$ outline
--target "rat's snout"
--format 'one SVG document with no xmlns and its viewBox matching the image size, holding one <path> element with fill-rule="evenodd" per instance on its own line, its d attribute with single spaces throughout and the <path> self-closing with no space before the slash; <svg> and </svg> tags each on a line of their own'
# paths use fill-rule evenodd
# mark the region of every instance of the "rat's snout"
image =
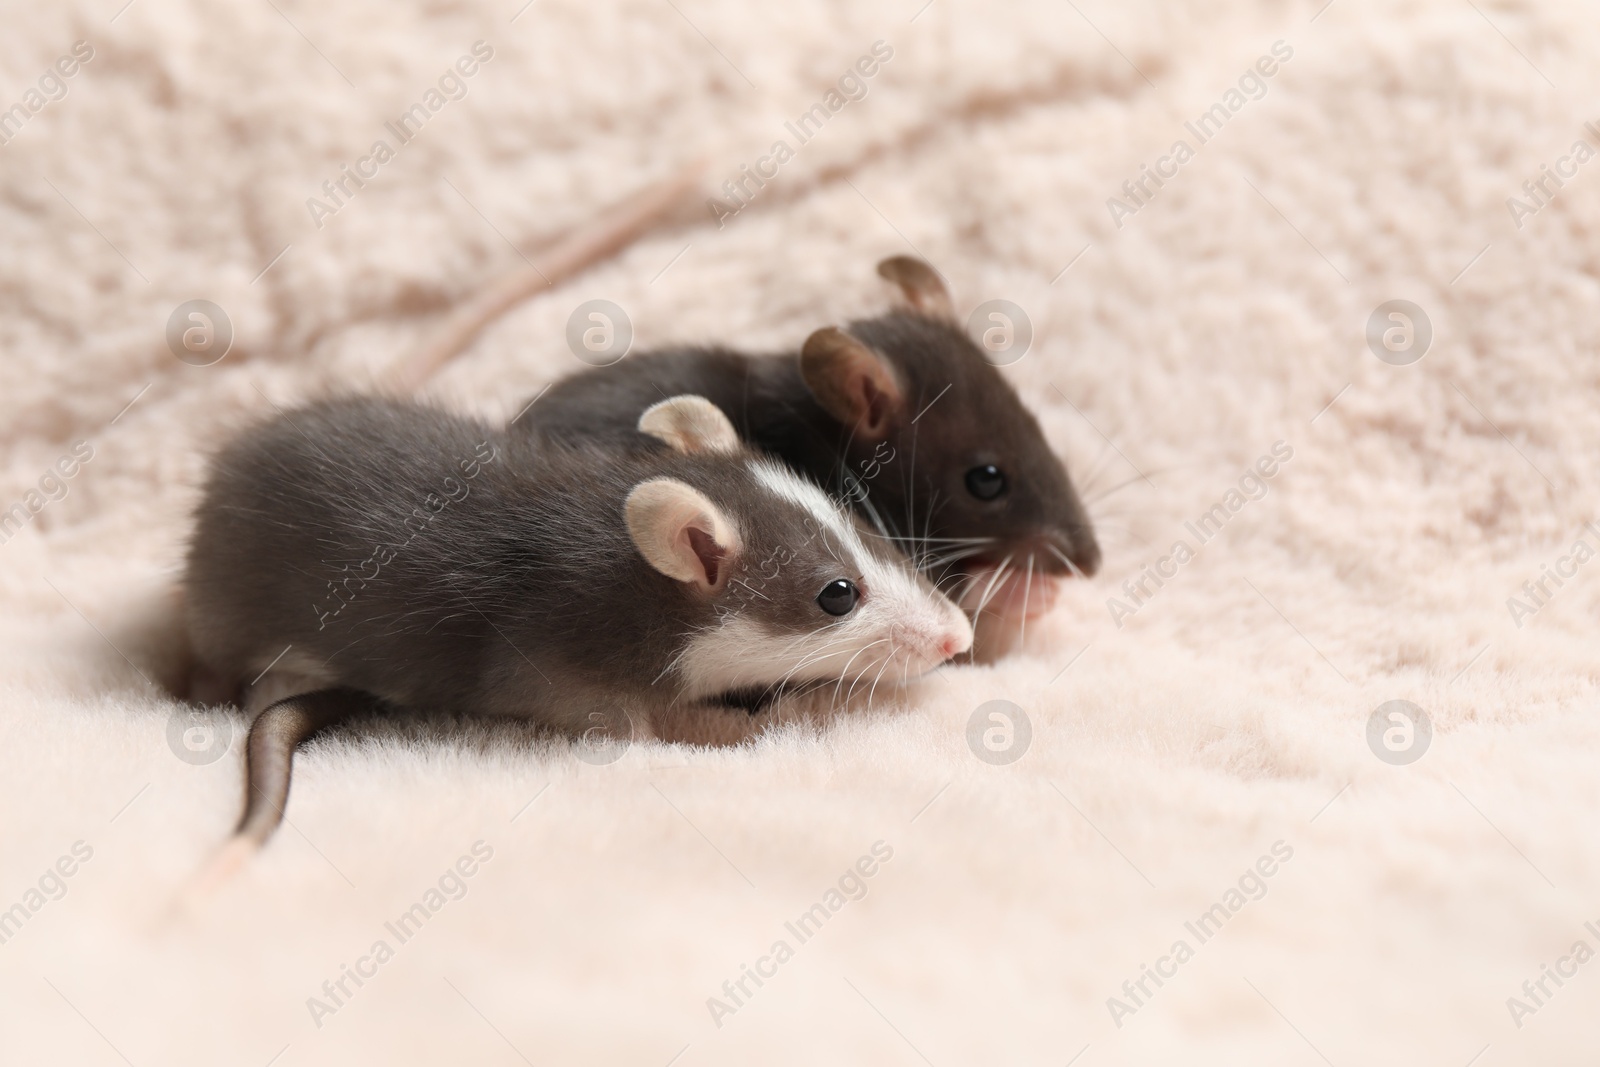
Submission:
<svg viewBox="0 0 1600 1067">
<path fill-rule="evenodd" d="M 958 633 L 953 632 L 945 634 L 938 644 L 942 660 L 949 660 L 968 651 L 972 647 L 973 635 L 969 624 L 964 628 L 964 632 Z"/>
<path fill-rule="evenodd" d="M 970 621 L 964 612 L 952 604 L 948 604 L 943 632 L 935 640 L 934 645 L 940 656 L 940 663 L 966 652 L 973 646 L 974 634 Z"/>
<path fill-rule="evenodd" d="M 973 646 L 974 632 L 970 621 L 965 613 L 953 603 L 945 600 L 939 626 L 928 642 L 929 658 L 934 666 L 967 652 Z"/>
<path fill-rule="evenodd" d="M 913 673 L 922 673 L 968 651 L 972 646 L 974 636 L 971 624 L 964 613 L 949 601 L 939 598 L 942 602 L 939 610 L 921 621 L 897 624 L 891 632 L 892 657 L 900 658 Z"/>
</svg>

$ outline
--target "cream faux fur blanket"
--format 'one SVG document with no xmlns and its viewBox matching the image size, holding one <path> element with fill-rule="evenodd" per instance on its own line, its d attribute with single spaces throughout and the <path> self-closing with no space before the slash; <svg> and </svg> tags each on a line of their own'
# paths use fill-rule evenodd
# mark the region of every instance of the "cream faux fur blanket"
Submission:
<svg viewBox="0 0 1600 1067">
<path fill-rule="evenodd" d="M 1586 5 L 1493 0 L 1171 3 L 820 0 L 762 8 L 730 0 L 311 2 L 303 0 L 89 0 L 6 6 L 0 47 L 0 568 L 0 1060 L 7 1064 L 1079 1064 L 1583 1064 L 1596 1056 L 1600 931 L 1595 632 L 1600 375 L 1594 357 L 1600 217 L 1600 34 Z M 698 156 L 710 160 L 709 204 L 499 322 L 431 391 L 454 406 L 504 418 L 543 383 L 580 368 L 562 338 L 574 306 L 607 298 L 628 310 L 638 347 L 694 338 L 776 351 L 820 325 L 883 309 L 876 259 L 918 253 L 941 267 L 965 310 L 999 297 L 1026 310 L 1034 340 L 1007 371 L 1094 502 L 1107 560 L 995 666 L 950 669 L 879 706 L 721 751 L 638 744 L 607 765 L 508 728 L 460 724 L 331 737 L 304 752 L 285 827 L 252 867 L 206 907 L 174 910 L 173 898 L 237 816 L 243 722 L 208 747 L 160 685 L 180 649 L 170 594 L 207 452 L 245 422 L 332 390 L 375 383 L 459 305 L 603 205 Z M 233 336 L 221 362 L 175 358 L 168 322 L 191 299 L 220 306 Z"/>
</svg>

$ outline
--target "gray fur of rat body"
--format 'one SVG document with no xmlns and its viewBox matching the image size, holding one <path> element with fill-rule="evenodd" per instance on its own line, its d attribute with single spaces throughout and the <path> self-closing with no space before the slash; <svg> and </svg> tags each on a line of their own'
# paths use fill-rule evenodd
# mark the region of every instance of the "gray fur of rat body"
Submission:
<svg viewBox="0 0 1600 1067">
<path fill-rule="evenodd" d="M 510 435 L 485 423 L 410 403 L 359 398 L 311 405 L 246 432 L 216 456 L 199 510 L 185 575 L 190 637 L 197 660 L 217 695 L 238 695 L 265 671 L 259 690 L 281 677 L 290 691 L 256 718 L 248 751 L 250 785 L 239 837 L 262 842 L 280 819 L 295 744 L 365 703 L 459 714 L 522 716 L 571 735 L 651 736 L 658 718 L 686 705 L 717 704 L 728 693 L 762 692 L 783 683 L 920 673 L 970 646 L 971 631 L 957 609 L 803 480 L 740 447 L 731 427 L 704 401 L 682 397 L 652 409 L 639 424 L 672 446 L 649 451 L 549 443 Z M 840 578 L 860 585 L 859 603 L 839 618 L 819 607 L 818 590 Z"/>
<path fill-rule="evenodd" d="M 590 370 L 559 381 L 512 428 L 521 435 L 568 441 L 591 439 L 639 443 L 632 422 L 639 412 L 664 396 L 690 392 L 707 397 L 729 417 L 743 439 L 842 498 L 856 501 L 860 510 L 910 551 L 938 583 L 960 581 L 964 607 L 977 612 L 996 587 L 987 577 L 1031 576 L 1093 575 L 1101 558 L 1090 520 L 1065 469 L 1009 383 L 956 322 L 947 290 L 931 266 L 900 256 L 880 263 L 878 272 L 900 286 L 910 308 L 813 333 L 799 354 L 756 357 L 718 347 L 677 347 L 633 356 L 614 366 Z M 1001 473 L 1005 487 L 993 498 L 979 499 L 968 480 L 970 472 L 992 466 Z"/>
</svg>

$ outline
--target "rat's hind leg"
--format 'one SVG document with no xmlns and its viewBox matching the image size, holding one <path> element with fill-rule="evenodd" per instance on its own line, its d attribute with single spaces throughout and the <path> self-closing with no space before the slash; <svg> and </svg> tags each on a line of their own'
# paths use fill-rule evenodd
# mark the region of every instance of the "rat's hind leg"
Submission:
<svg viewBox="0 0 1600 1067">
<path fill-rule="evenodd" d="M 238 703 L 242 687 L 235 675 L 217 670 L 205 664 L 196 662 L 190 666 L 186 696 L 189 701 L 205 706 L 211 706 Z"/>
</svg>

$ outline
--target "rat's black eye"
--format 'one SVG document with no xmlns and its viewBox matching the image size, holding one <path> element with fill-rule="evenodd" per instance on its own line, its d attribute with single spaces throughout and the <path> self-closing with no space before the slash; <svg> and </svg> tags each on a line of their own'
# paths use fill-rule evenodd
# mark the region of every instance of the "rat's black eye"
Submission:
<svg viewBox="0 0 1600 1067">
<path fill-rule="evenodd" d="M 819 606 L 828 614 L 834 616 L 842 616 L 848 614 L 856 605 L 860 598 L 860 592 L 855 583 L 847 579 L 840 578 L 830 582 L 826 585 L 816 599 Z"/>
<path fill-rule="evenodd" d="M 972 468 L 965 475 L 966 485 L 972 495 L 981 500 L 993 500 L 1004 492 L 1007 487 L 1006 478 L 997 466 L 990 464 Z"/>
</svg>

